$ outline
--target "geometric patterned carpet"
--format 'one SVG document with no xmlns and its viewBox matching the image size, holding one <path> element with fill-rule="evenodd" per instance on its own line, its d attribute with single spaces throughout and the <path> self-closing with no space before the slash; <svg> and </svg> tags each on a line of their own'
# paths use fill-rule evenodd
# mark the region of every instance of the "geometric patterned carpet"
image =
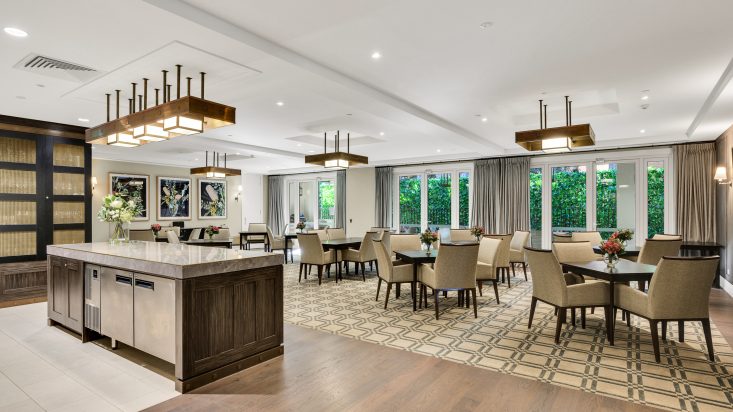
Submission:
<svg viewBox="0 0 733 412">
<path fill-rule="evenodd" d="M 473 318 L 473 309 L 459 308 L 454 293 L 440 302 L 440 320 L 435 320 L 431 297 L 428 308 L 412 312 L 409 285 L 403 285 L 401 298 L 395 299 L 393 290 L 388 309 L 383 309 L 386 288 L 383 283 L 379 301 L 375 301 L 377 280 L 374 272 L 367 273 L 367 282 L 352 276 L 337 284 L 324 276 L 323 284 L 318 287 L 316 274 L 298 284 L 298 264 L 285 265 L 284 300 L 287 323 L 500 372 L 579 390 L 670 410 L 697 411 L 729 411 L 733 409 L 733 351 L 714 325 L 712 329 L 716 362 L 708 362 L 703 332 L 699 323 L 685 323 L 685 343 L 678 342 L 676 322 L 669 323 L 668 340 L 660 342 L 662 362 L 658 365 L 654 360 L 648 322 L 633 316 L 631 328 L 618 318 L 616 325 L 616 346 L 607 345 L 603 322 L 603 310 L 597 310 L 595 315 L 588 313 L 586 329 L 568 324 L 563 331 L 559 345 L 554 344 L 555 313 L 549 305 L 538 302 L 532 329 L 527 328 L 532 286 L 518 272 L 510 287 L 499 285 L 501 305 L 497 305 L 490 284 L 485 285 L 483 297 L 478 297 L 478 319 Z"/>
</svg>

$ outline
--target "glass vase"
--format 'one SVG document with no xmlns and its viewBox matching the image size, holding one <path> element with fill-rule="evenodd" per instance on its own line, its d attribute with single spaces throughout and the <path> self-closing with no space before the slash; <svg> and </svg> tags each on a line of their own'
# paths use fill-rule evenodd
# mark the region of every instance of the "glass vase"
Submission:
<svg viewBox="0 0 733 412">
<path fill-rule="evenodd" d="M 426 243 L 425 245 L 426 255 L 430 255 L 430 251 L 432 244 L 430 243 Z"/>
<path fill-rule="evenodd" d="M 604 255 L 604 261 L 609 269 L 614 269 L 619 259 L 618 255 L 616 254 L 608 254 L 608 253 Z"/>
<path fill-rule="evenodd" d="M 110 243 L 115 244 L 124 243 L 129 241 L 129 229 L 128 224 L 121 222 L 109 222 L 109 237 Z"/>
</svg>

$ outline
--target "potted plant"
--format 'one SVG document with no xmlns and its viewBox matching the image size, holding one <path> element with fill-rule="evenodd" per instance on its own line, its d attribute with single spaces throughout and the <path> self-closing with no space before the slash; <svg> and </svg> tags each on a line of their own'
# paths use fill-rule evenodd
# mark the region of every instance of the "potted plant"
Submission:
<svg viewBox="0 0 733 412">
<path fill-rule="evenodd" d="M 604 261 L 606 262 L 608 269 L 614 269 L 619 258 L 619 254 L 623 253 L 624 249 L 623 245 L 620 240 L 613 235 L 607 240 L 602 242 L 599 247 L 604 254 Z"/>
<path fill-rule="evenodd" d="M 305 223 L 306 222 L 300 221 L 296 224 L 296 228 L 298 232 L 298 233 L 302 233 L 306 226 Z"/>
<path fill-rule="evenodd" d="M 438 232 L 433 232 L 428 227 L 425 231 L 420 234 L 420 240 L 422 244 L 426 245 L 426 252 L 429 256 L 432 244 L 438 241 Z"/>
<path fill-rule="evenodd" d="M 97 215 L 98 219 L 103 222 L 108 222 L 110 225 L 110 243 L 117 243 L 129 241 L 129 232 L 127 226 L 141 211 L 141 206 L 133 199 L 126 201 L 119 196 L 112 194 L 104 197 L 102 201 L 102 205 Z"/>
<path fill-rule="evenodd" d="M 470 229 L 470 233 L 477 238 L 475 239 L 480 242 L 481 238 L 484 234 L 484 228 L 480 226 L 475 226 Z"/>
<path fill-rule="evenodd" d="M 156 223 L 157 224 L 152 224 L 150 227 L 153 232 L 155 237 L 158 237 L 158 235 L 161 230 L 161 225 Z"/>
<path fill-rule="evenodd" d="M 205 230 L 205 232 L 208 236 L 208 237 L 210 241 L 213 237 L 213 235 L 218 234 L 220 231 L 220 227 L 218 226 L 209 225 Z"/>
</svg>

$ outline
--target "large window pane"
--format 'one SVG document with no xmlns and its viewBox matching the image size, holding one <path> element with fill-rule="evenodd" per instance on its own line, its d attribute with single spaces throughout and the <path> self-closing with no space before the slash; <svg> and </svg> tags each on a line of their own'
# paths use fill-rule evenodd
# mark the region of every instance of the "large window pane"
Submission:
<svg viewBox="0 0 733 412">
<path fill-rule="evenodd" d="M 648 237 L 650 238 L 655 234 L 660 233 L 664 233 L 664 173 L 665 171 L 663 162 L 649 162 L 647 169 L 647 205 Z"/>
<path fill-rule="evenodd" d="M 411 176 L 399 176 L 399 228 L 401 233 L 419 233 L 421 222 L 421 176 L 417 175 Z"/>
<path fill-rule="evenodd" d="M 317 194 L 316 191 L 316 182 L 310 181 L 308 182 L 299 182 L 299 221 L 303 221 L 306 225 L 306 229 L 311 229 L 315 228 L 315 224 L 314 219 L 316 218 L 316 214 L 314 210 L 315 202 Z"/>
<path fill-rule="evenodd" d="M 428 226 L 434 231 L 440 231 L 443 237 L 448 237 L 451 225 L 451 173 L 435 173 L 427 175 L 428 191 L 427 193 L 428 197 Z"/>
<path fill-rule="evenodd" d="M 468 228 L 470 224 L 469 209 L 469 172 L 459 172 L 459 181 L 458 185 L 459 195 L 459 228 L 463 229 Z"/>
<path fill-rule="evenodd" d="M 582 231 L 586 230 L 586 166 L 561 166 L 559 167 L 552 167 L 551 177 L 552 232 L 563 232 Z"/>
<path fill-rule="evenodd" d="M 530 222 L 531 246 L 539 248 L 542 244 L 542 168 L 530 168 Z"/>
<path fill-rule="evenodd" d="M 318 199 L 319 213 L 319 227 L 334 227 L 335 223 L 335 187 L 332 181 L 319 181 Z"/>
<path fill-rule="evenodd" d="M 596 169 L 596 226 L 602 237 L 606 239 L 615 231 L 621 229 L 634 229 L 636 225 L 636 180 L 635 175 L 636 163 L 609 163 L 607 164 L 597 164 Z M 629 242 L 630 247 L 634 246 L 635 240 Z"/>
</svg>

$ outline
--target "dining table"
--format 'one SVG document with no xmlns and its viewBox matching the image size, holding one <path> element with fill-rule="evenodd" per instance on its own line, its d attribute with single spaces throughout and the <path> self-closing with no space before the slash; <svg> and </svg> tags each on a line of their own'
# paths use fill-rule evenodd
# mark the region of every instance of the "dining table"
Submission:
<svg viewBox="0 0 733 412">
<path fill-rule="evenodd" d="M 350 248 L 358 249 L 360 246 L 363 238 L 359 237 L 346 237 L 348 238 L 322 240 L 323 250 L 335 250 L 337 254 L 339 251 L 346 250 Z M 337 263 L 337 275 L 336 273 L 337 280 L 342 279 L 342 270 L 341 265 Z"/>
<path fill-rule="evenodd" d="M 402 261 L 413 265 L 413 278 L 411 282 L 411 295 L 413 303 L 413 311 L 417 311 L 417 278 L 419 266 L 424 263 L 435 263 L 438 255 L 438 249 L 431 249 L 429 250 L 396 251 L 395 252 L 396 258 Z"/>
<path fill-rule="evenodd" d="M 267 231 L 239 231 L 240 245 L 240 249 L 246 250 L 250 250 L 250 244 L 248 240 L 250 236 L 263 236 L 263 243 L 267 248 L 267 244 L 266 240 L 268 236 Z"/>
<path fill-rule="evenodd" d="M 604 261 L 568 262 L 562 264 L 564 272 L 571 272 L 575 274 L 593 277 L 594 278 L 604 280 L 609 282 L 609 287 L 611 311 L 610 315 L 611 319 L 606 319 L 607 325 L 609 343 L 614 346 L 614 336 L 615 320 L 613 314 L 613 310 L 615 306 L 614 295 L 614 287 L 615 283 L 635 281 L 650 281 L 656 269 L 656 265 L 643 264 L 627 260 L 619 259 L 614 268 L 609 268 Z"/>
</svg>

